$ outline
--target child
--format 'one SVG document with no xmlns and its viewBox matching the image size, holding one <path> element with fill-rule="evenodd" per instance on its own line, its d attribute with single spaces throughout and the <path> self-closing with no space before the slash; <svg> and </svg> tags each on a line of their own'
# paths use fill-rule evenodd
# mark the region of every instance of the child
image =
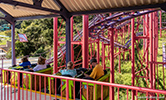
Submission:
<svg viewBox="0 0 166 100">
<path fill-rule="evenodd" d="M 25 55 L 21 60 L 21 64 L 20 62 L 19 66 L 23 66 L 23 69 L 27 68 L 31 66 L 31 63 L 29 62 L 27 57 Z"/>
<path fill-rule="evenodd" d="M 36 67 L 33 68 L 33 71 L 37 71 L 47 68 L 46 63 L 46 59 L 44 57 L 40 56 L 38 59 L 38 63 L 37 63 Z"/>
<path fill-rule="evenodd" d="M 60 70 L 61 74 L 64 75 L 69 75 L 73 77 L 76 75 L 77 75 L 76 69 L 73 69 L 73 64 L 70 60 L 67 64 L 67 69 Z"/>
</svg>

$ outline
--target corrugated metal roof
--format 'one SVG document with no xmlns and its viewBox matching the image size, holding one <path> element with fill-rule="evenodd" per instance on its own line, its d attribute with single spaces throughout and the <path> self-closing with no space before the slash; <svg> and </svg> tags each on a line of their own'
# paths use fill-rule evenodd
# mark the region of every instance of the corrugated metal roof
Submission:
<svg viewBox="0 0 166 100">
<path fill-rule="evenodd" d="M 58 0 L 56 1 L 60 1 L 65 8 L 70 12 L 72 13 L 86 11 L 91 11 L 104 9 L 108 9 L 121 8 L 137 6 L 148 5 L 155 4 L 166 3 L 166 0 Z M 2 0 L 0 4 L 0 8 L 1 8 L 12 16 L 16 18 L 23 17 L 33 16 L 44 15 L 49 15 L 54 13 L 51 10 L 50 12 L 45 10 L 46 11 L 40 10 L 38 9 L 40 8 L 28 8 L 18 4 L 12 2 L 20 2 L 26 4 L 32 5 L 33 7 L 33 0 L 18 0 L 8 1 Z M 42 4 L 41 5 L 42 8 L 45 8 L 53 10 L 60 11 L 60 9 L 59 5 L 53 2 L 57 0 L 43 0 Z"/>
<path fill-rule="evenodd" d="M 69 12 L 87 11 L 94 10 L 105 9 L 116 8 L 120 8 L 134 6 L 146 5 L 158 3 L 165 3 L 166 1 L 166 0 L 60 0 L 65 7 L 66 7 Z"/>
<path fill-rule="evenodd" d="M 44 11 L 41 12 L 37 11 L 27 10 L 23 8 L 20 7 L 20 8 L 16 6 L 8 5 L 4 4 L 0 4 L 0 7 L 6 11 L 7 12 L 14 17 L 21 17 L 30 16 L 43 15 L 48 15 L 52 13 L 49 12 L 45 12 L 47 11 L 42 12 Z"/>
</svg>

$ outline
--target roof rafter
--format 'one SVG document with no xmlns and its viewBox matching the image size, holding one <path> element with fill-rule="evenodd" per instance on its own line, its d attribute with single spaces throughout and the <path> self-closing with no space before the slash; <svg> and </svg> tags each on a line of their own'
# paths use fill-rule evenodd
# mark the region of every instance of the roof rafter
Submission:
<svg viewBox="0 0 166 100">
<path fill-rule="evenodd" d="M 60 11 L 52 9 L 41 7 L 37 5 L 33 5 L 29 4 L 16 1 L 8 0 L 0 0 L 0 3 L 9 4 L 9 5 L 18 6 L 18 5 L 21 6 L 34 9 L 46 11 L 58 14 L 60 13 Z"/>
<path fill-rule="evenodd" d="M 86 11 L 75 12 L 71 12 L 72 15 L 76 15 L 89 14 L 103 13 L 112 12 L 122 11 L 135 10 L 143 9 L 154 8 L 161 8 L 159 7 L 164 8 L 166 4 L 166 3 L 162 3 L 160 4 L 155 4 L 149 5 L 135 6 L 130 7 L 118 8 L 103 9 L 98 10 Z"/>
</svg>

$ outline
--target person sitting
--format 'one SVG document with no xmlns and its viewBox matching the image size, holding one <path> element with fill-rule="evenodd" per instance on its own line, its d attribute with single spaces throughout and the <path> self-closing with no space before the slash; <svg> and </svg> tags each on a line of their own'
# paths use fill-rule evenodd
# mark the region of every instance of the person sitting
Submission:
<svg viewBox="0 0 166 100">
<path fill-rule="evenodd" d="M 59 70 L 63 77 L 63 75 L 67 75 L 66 76 L 68 75 L 74 77 L 77 75 L 76 69 L 73 69 L 73 64 L 70 60 L 67 64 L 67 69 Z"/>
<path fill-rule="evenodd" d="M 37 64 L 33 69 L 32 68 L 28 68 L 34 71 L 34 72 L 37 71 L 47 68 L 46 63 L 46 59 L 44 57 L 40 56 L 38 59 L 38 63 Z"/>
<path fill-rule="evenodd" d="M 31 65 L 30 61 L 27 60 L 29 59 L 25 56 L 21 59 L 21 63 L 17 65 L 22 66 L 23 66 L 23 69 L 30 67 Z"/>
<path fill-rule="evenodd" d="M 92 66 L 93 67 L 94 67 L 91 74 L 89 75 L 85 73 L 84 74 L 85 78 L 84 79 L 98 80 L 98 79 L 104 75 L 104 73 L 103 69 L 101 65 L 97 64 L 97 60 L 94 58 L 93 57 L 90 61 L 90 63 Z"/>
</svg>

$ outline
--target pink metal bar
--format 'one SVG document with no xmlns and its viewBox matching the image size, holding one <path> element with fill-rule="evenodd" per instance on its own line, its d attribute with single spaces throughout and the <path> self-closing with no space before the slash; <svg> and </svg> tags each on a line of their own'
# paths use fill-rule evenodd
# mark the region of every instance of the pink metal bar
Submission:
<svg viewBox="0 0 166 100">
<path fill-rule="evenodd" d="M 119 100 L 119 89 L 118 87 L 117 99 Z"/>
<path fill-rule="evenodd" d="M 24 100 L 24 88 L 22 87 L 22 100 Z M 22 73 L 22 80 L 23 80 L 24 80 L 24 75 Z M 23 86 L 24 82 L 22 81 L 22 86 Z"/>
<path fill-rule="evenodd" d="M 73 17 L 70 18 L 71 21 L 70 25 L 71 23 L 70 27 L 72 28 L 70 28 L 71 32 L 70 31 L 71 37 L 71 42 L 74 42 L 73 41 Z M 74 53 L 73 44 L 71 43 L 71 60 L 74 64 Z M 73 67 L 74 67 L 74 66 L 73 65 Z"/>
<path fill-rule="evenodd" d="M 138 100 L 138 90 L 136 90 L 136 100 Z"/>
<path fill-rule="evenodd" d="M 82 67 L 84 68 L 88 68 L 88 56 L 87 55 L 89 54 L 88 49 L 88 44 L 89 34 L 88 29 L 89 31 L 88 26 L 88 21 L 89 21 L 88 17 L 89 19 L 88 15 L 83 15 L 83 41 L 81 42 L 83 42 L 82 46 L 82 50 L 83 62 L 83 66 Z"/>
<path fill-rule="evenodd" d="M 45 100 L 46 100 L 46 77 L 44 77 L 44 90 Z"/>
<path fill-rule="evenodd" d="M 111 70 L 110 77 L 110 83 L 114 83 L 114 30 L 112 27 L 110 31 L 111 32 L 110 37 L 110 48 L 111 52 L 110 59 L 110 72 Z M 114 100 L 114 87 L 111 87 L 110 92 L 111 93 L 110 100 Z"/>
<path fill-rule="evenodd" d="M 17 75 L 18 83 L 18 91 L 17 100 L 20 100 L 20 73 L 18 71 L 18 77 Z"/>
<path fill-rule="evenodd" d="M 26 92 L 26 100 L 28 100 L 28 77 L 26 73 L 26 87 L 27 85 Z"/>
<path fill-rule="evenodd" d="M 61 81 L 61 87 L 60 85 L 61 89 L 61 100 L 62 100 L 62 78 Z"/>
<path fill-rule="evenodd" d="M 102 45 L 102 65 L 104 69 L 106 69 L 105 62 L 105 46 L 103 42 Z"/>
<path fill-rule="evenodd" d="M 127 90 L 127 100 L 128 100 L 128 88 Z"/>
<path fill-rule="evenodd" d="M 95 96 L 96 97 L 95 91 L 96 85 L 95 83 L 94 86 L 94 92 L 93 90 L 94 96 L 94 100 L 96 100 Z"/>
<path fill-rule="evenodd" d="M 11 78 L 8 77 L 9 75 L 9 71 L 7 71 L 7 95 L 7 100 L 9 100 L 9 84 L 8 86 L 9 83 L 9 79 Z M 1 74 L 2 74 L 2 73 L 1 72 Z"/>
<path fill-rule="evenodd" d="M 30 83 L 30 100 L 32 100 L 32 75 L 30 75 L 30 80 L 31 78 Z"/>
<path fill-rule="evenodd" d="M 54 42 L 53 40 L 54 44 L 54 64 L 53 62 L 54 66 L 53 69 L 53 73 L 55 73 L 59 70 L 57 69 L 58 67 L 58 63 L 57 65 L 58 57 L 57 53 L 58 49 L 58 33 L 57 29 L 58 25 L 58 18 L 56 17 L 52 19 L 55 21 L 53 21 L 54 27 L 53 25 L 54 34 L 54 38 L 53 36 L 54 40 L 53 38 Z"/>
<path fill-rule="evenodd" d="M 82 95 L 81 94 L 82 94 L 81 89 L 82 91 L 82 83 L 80 82 L 80 100 L 82 99 Z"/>
<path fill-rule="evenodd" d="M 160 12 L 160 39 L 162 36 L 162 9 Z"/>
<path fill-rule="evenodd" d="M 52 86 L 51 82 L 51 78 L 48 79 L 50 80 L 48 80 L 50 84 L 50 88 L 49 92 L 50 100 L 51 100 L 51 86 Z M 55 87 L 55 89 L 56 89 L 56 88 Z"/>
<path fill-rule="evenodd" d="M 55 77 L 55 95 L 54 93 L 55 97 L 55 100 L 57 100 L 56 94 L 57 96 L 57 90 L 56 92 L 57 88 L 57 79 Z M 51 86 L 51 85 L 50 84 L 50 86 Z"/>
<path fill-rule="evenodd" d="M 134 86 L 135 82 L 134 84 L 135 79 L 134 81 L 135 77 L 135 44 L 134 46 L 135 39 L 134 26 L 135 26 L 134 19 L 135 18 L 131 19 L 131 49 L 132 53 L 131 51 L 132 55 L 132 86 Z M 132 100 L 134 100 L 134 91 L 132 91 Z"/>
<path fill-rule="evenodd" d="M 69 100 L 69 80 L 66 80 L 66 100 Z"/>
<path fill-rule="evenodd" d="M 153 47 L 154 49 L 153 44 L 153 13 L 150 14 L 150 19 L 148 20 L 150 20 L 149 24 L 150 28 L 149 26 L 150 31 L 149 29 L 150 39 L 150 61 L 153 62 Z M 153 63 L 150 63 L 150 88 L 153 88 Z"/>
<path fill-rule="evenodd" d="M 103 85 L 101 85 L 101 100 L 103 100 Z M 95 92 L 95 91 L 94 90 L 94 92 Z"/>
<path fill-rule="evenodd" d="M 41 76 L 39 76 L 39 91 L 40 93 L 39 100 L 41 100 Z M 50 86 L 51 88 L 51 85 Z"/>
<path fill-rule="evenodd" d="M 34 77 L 35 85 L 34 83 L 35 87 L 34 85 L 35 89 L 35 100 L 37 100 L 36 88 L 36 75 L 34 75 L 35 79 Z"/>
<path fill-rule="evenodd" d="M 119 60 L 118 64 L 119 68 L 119 73 L 121 73 L 121 48 L 119 48 Z"/>
<path fill-rule="evenodd" d="M 74 92 L 73 90 L 73 96 L 74 100 L 75 100 L 75 81 L 73 81 L 74 86 L 73 87 Z"/>
</svg>

